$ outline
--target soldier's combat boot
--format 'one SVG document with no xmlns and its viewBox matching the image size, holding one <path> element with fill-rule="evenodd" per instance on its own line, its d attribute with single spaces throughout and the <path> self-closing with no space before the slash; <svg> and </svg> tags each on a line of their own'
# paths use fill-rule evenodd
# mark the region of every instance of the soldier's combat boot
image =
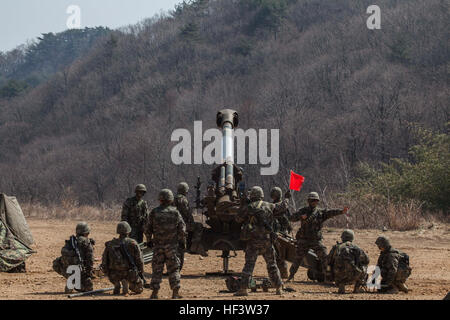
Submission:
<svg viewBox="0 0 450 320">
<path fill-rule="evenodd" d="M 150 299 L 155 300 L 159 299 L 158 298 L 158 292 L 159 290 L 154 289 L 150 298 Z"/>
<path fill-rule="evenodd" d="M 389 294 L 398 294 L 399 291 L 396 286 L 392 286 L 385 291 L 384 292 L 384 293 Z"/>
<path fill-rule="evenodd" d="M 242 288 L 233 295 L 235 296 L 248 296 L 248 293 L 246 288 Z"/>
<path fill-rule="evenodd" d="M 282 295 L 282 287 L 280 286 L 276 288 L 276 295 Z"/>
<path fill-rule="evenodd" d="M 181 299 L 182 297 L 179 293 L 179 288 L 174 288 L 172 295 L 172 299 Z"/>
<path fill-rule="evenodd" d="M 208 254 L 205 250 L 203 244 L 200 242 L 193 242 L 191 246 L 191 251 L 197 254 L 199 254 L 204 257 L 207 257 L 208 255 Z"/>
<path fill-rule="evenodd" d="M 408 293 L 408 287 L 403 283 L 397 283 L 396 286 L 398 289 L 399 290 L 405 293 Z"/>
<path fill-rule="evenodd" d="M 65 294 L 72 294 L 74 290 L 73 289 L 69 289 L 67 286 L 66 284 L 65 291 L 64 290 Z"/>
<path fill-rule="evenodd" d="M 338 294 L 345 294 L 346 290 L 345 292 L 345 285 L 341 284 L 338 286 Z"/>
</svg>

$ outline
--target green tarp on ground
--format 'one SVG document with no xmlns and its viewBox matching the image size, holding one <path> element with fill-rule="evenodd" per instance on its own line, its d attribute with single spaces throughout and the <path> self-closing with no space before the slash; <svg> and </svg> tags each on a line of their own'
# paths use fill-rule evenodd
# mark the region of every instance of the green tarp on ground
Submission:
<svg viewBox="0 0 450 320">
<path fill-rule="evenodd" d="M 3 194 L 0 194 L 0 272 L 7 272 L 22 265 L 29 256 L 34 252 L 30 247 L 34 242 L 32 235 L 22 211 L 15 197 L 9 197 Z"/>
</svg>

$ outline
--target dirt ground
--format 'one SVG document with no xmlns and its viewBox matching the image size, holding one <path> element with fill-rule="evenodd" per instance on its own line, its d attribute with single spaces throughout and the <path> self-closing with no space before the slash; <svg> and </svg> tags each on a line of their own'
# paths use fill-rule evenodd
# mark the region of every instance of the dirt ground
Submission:
<svg viewBox="0 0 450 320">
<path fill-rule="evenodd" d="M 227 291 L 224 277 L 206 277 L 204 273 L 222 270 L 222 259 L 218 257 L 221 253 L 216 251 L 210 251 L 207 258 L 187 254 L 182 275 L 181 292 L 186 299 L 215 299 L 219 300 L 260 299 L 320 300 L 337 299 L 421 299 L 442 299 L 450 290 L 450 225 L 438 224 L 432 227 L 415 231 L 401 232 L 389 231 L 385 232 L 395 247 L 408 253 L 413 271 L 406 284 L 411 290 L 409 294 L 385 295 L 370 293 L 352 294 L 349 286 L 347 295 L 337 295 L 335 286 L 323 285 L 308 280 L 305 269 L 301 268 L 297 274 L 293 283 L 287 285 L 295 290 L 280 297 L 274 295 L 273 288 L 267 293 L 260 291 L 250 294 L 248 298 L 237 298 Z M 34 248 L 38 252 L 27 260 L 27 274 L 0 274 L 0 299 L 15 299 L 38 300 L 69 299 L 63 292 L 65 280 L 52 270 L 52 262 L 59 254 L 64 242 L 74 231 L 76 222 L 56 220 L 36 220 L 32 219 L 28 221 L 36 243 Z M 98 242 L 95 249 L 96 265 L 100 264 L 105 242 L 115 237 L 116 222 L 91 222 L 91 236 Z M 376 264 L 378 253 L 374 241 L 381 232 L 377 230 L 356 230 L 356 243 L 368 252 L 372 264 Z M 88 300 L 99 299 L 148 299 L 151 291 L 146 289 L 142 295 L 120 296 L 115 297 L 110 293 L 84 298 Z M 342 230 L 332 229 L 324 229 L 324 242 L 328 249 L 338 240 Z M 230 260 L 230 269 L 240 273 L 244 263 L 244 252 L 238 252 L 238 256 Z M 258 260 L 254 275 L 263 277 L 267 275 L 264 261 L 261 256 Z M 164 277 L 159 298 L 168 299 L 171 293 L 168 284 L 168 278 Z M 107 278 L 96 278 L 94 282 L 95 289 L 112 287 Z M 145 277 L 151 279 L 151 264 L 145 267 Z"/>
</svg>

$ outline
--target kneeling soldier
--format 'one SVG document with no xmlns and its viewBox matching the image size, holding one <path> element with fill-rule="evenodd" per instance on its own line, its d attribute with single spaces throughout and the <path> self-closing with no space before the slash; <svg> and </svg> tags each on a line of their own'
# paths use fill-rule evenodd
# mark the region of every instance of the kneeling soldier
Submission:
<svg viewBox="0 0 450 320">
<path fill-rule="evenodd" d="M 131 226 L 127 222 L 123 221 L 117 225 L 117 231 L 119 237 L 107 242 L 106 243 L 102 258 L 102 263 L 101 267 L 103 271 L 108 277 L 110 281 L 114 286 L 114 294 L 116 295 L 120 294 L 121 282 L 122 284 L 122 292 L 124 295 L 128 295 L 129 289 L 137 294 L 143 293 L 143 285 L 144 285 L 142 277 L 144 264 L 141 250 L 137 242 L 129 237 L 132 230 Z"/>
<path fill-rule="evenodd" d="M 345 285 L 354 284 L 354 293 L 361 293 L 361 288 L 364 284 L 367 272 L 367 267 L 369 263 L 369 259 L 366 253 L 360 248 L 352 242 L 354 239 L 354 232 L 351 230 L 346 230 L 342 233 L 341 238 L 342 242 L 333 246 L 328 257 L 328 261 L 329 267 L 335 282 L 339 289 L 338 293 L 343 294 L 345 293 Z"/>
<path fill-rule="evenodd" d="M 92 280 L 93 274 L 94 254 L 93 254 L 95 242 L 93 239 L 89 239 L 90 229 L 86 222 L 77 223 L 76 230 L 76 236 L 72 235 L 68 241 L 67 239 L 65 245 L 61 250 L 61 256 L 53 261 L 53 270 L 67 279 L 72 275 L 67 273 L 67 268 L 70 266 L 80 266 L 81 272 L 81 289 L 77 291 L 85 292 L 94 290 Z M 66 282 L 65 293 L 72 293 L 73 290 L 68 288 Z"/>
<path fill-rule="evenodd" d="M 383 236 L 377 238 L 375 243 L 378 247 L 380 251 L 380 255 L 377 264 L 380 269 L 382 279 L 380 292 L 393 294 L 398 293 L 399 290 L 403 292 L 407 293 L 408 289 L 405 283 L 410 274 L 412 269 L 409 265 L 409 256 L 405 253 L 391 247 L 389 239 Z"/>
</svg>

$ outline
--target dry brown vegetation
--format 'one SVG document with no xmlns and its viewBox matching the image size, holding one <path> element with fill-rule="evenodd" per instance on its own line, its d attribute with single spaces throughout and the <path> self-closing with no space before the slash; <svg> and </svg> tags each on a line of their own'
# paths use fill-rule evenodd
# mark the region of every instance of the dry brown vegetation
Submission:
<svg viewBox="0 0 450 320">
<path fill-rule="evenodd" d="M 408 151 L 416 142 L 409 123 L 417 123 L 442 133 L 449 118 L 448 71 L 449 54 L 447 25 L 449 20 L 448 2 L 439 0 L 377 0 L 382 10 L 382 30 L 366 29 L 366 9 L 373 1 L 321 0 L 268 0 L 263 3 L 285 3 L 285 9 L 267 9 L 257 0 L 201 1 L 113 34 L 50 80 L 14 99 L 0 101 L 0 191 L 18 196 L 20 203 L 31 203 L 30 215 L 56 217 L 79 216 L 104 218 L 118 213 L 114 208 L 130 195 L 136 183 L 145 183 L 149 189 L 149 199 L 153 199 L 161 187 L 174 188 L 182 179 L 194 184 L 197 174 L 205 182 L 209 181 L 211 167 L 204 165 L 174 165 L 170 159 L 170 133 L 177 128 L 192 129 L 194 120 L 203 120 L 204 126 L 213 126 L 216 111 L 226 105 L 240 111 L 242 128 L 280 128 L 280 171 L 277 177 L 260 177 L 260 166 L 244 165 L 247 186 L 260 184 L 267 193 L 273 185 L 285 186 L 289 170 L 293 169 L 308 178 L 301 195 L 296 195 L 298 204 L 306 192 L 327 190 L 329 194 L 344 191 L 355 175 L 355 168 L 361 161 L 373 164 L 393 158 L 409 158 Z M 372 199 L 350 202 L 354 215 L 351 222 L 355 227 L 381 227 L 409 229 L 418 225 L 420 203 L 407 203 L 401 207 Z M 71 207 L 59 209 L 67 194 L 77 202 Z"/>
</svg>

